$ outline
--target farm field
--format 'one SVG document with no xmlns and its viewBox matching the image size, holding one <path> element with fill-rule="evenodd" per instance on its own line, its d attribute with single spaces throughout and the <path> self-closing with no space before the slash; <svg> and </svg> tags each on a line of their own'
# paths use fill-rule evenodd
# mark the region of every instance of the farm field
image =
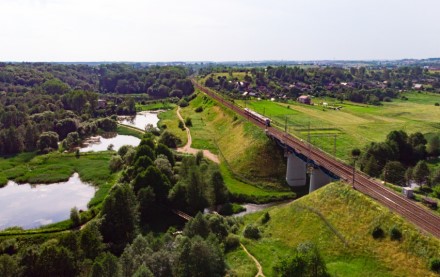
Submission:
<svg viewBox="0 0 440 277">
<path fill-rule="evenodd" d="M 308 140 L 309 133 L 312 143 L 329 153 L 334 154 L 336 139 L 336 157 L 348 161 L 350 149 L 357 147 L 361 148 L 372 141 L 383 141 L 391 130 L 404 130 L 409 134 L 414 132 L 431 133 L 436 133 L 440 131 L 440 107 L 434 105 L 440 102 L 440 95 L 425 93 L 410 92 L 405 94 L 408 100 L 395 99 L 391 102 L 386 102 L 381 106 L 374 106 L 349 102 L 339 103 L 332 103 L 333 99 L 327 99 L 313 98 L 314 106 L 300 104 L 296 102 L 281 103 L 264 100 L 235 101 L 241 106 L 249 108 L 271 118 L 275 126 L 285 129 L 287 124 L 287 132 Z M 342 106 L 340 110 L 329 109 L 317 104 L 328 101 L 329 105 Z"/>
<path fill-rule="evenodd" d="M 244 217 L 244 226 L 252 224 L 258 227 L 261 233 L 261 239 L 255 240 L 241 238 L 241 241 L 249 251 L 261 263 L 265 276 L 274 276 L 273 266 L 283 257 L 287 256 L 298 244 L 306 242 L 313 242 L 319 249 L 326 263 L 331 276 L 436 276 L 428 268 L 429 259 L 439 255 L 440 241 L 432 237 L 424 235 L 413 226 L 367 197 L 361 194 L 342 183 L 332 183 L 320 189 L 309 195 L 282 206 L 270 208 Z M 255 266 L 252 261 L 237 265 L 234 258 L 239 255 L 238 250 L 226 256 L 228 261 L 237 266 L 237 276 L 248 276 L 242 272 L 244 268 Z M 371 234 L 373 229 L 378 226 L 384 230 L 384 238 L 374 240 Z M 390 235 L 391 228 L 396 228 L 401 231 L 403 237 L 399 240 L 391 240 Z M 270 220 L 264 225 L 261 220 L 266 210 L 270 214 Z"/>
</svg>

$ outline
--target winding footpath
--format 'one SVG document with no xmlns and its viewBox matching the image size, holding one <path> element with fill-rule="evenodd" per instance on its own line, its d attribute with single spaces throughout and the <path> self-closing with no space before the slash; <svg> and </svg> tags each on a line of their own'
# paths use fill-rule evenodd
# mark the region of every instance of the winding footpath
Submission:
<svg viewBox="0 0 440 277">
<path fill-rule="evenodd" d="M 205 157 L 218 164 L 220 163 L 218 156 L 214 154 L 208 150 L 203 150 L 192 148 L 191 149 L 192 139 L 191 134 L 189 129 L 184 122 L 183 118 L 180 113 L 180 107 L 178 107 L 177 111 L 177 115 L 179 119 L 183 122 L 187 135 L 187 141 L 186 145 L 182 147 L 177 149 L 178 152 L 191 154 L 195 155 L 196 154 L 200 151 L 202 151 L 204 156 Z"/>
<path fill-rule="evenodd" d="M 241 246 L 246 253 L 255 263 L 258 270 L 258 271 L 255 277 L 260 277 L 258 276 L 265 277 L 265 275 L 263 273 L 262 267 L 261 265 L 255 257 L 248 252 L 248 251 L 242 243 L 240 243 Z"/>
</svg>

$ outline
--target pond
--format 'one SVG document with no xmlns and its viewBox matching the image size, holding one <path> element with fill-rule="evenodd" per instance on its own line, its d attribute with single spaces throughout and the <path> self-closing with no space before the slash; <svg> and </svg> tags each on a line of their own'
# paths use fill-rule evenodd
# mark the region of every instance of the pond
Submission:
<svg viewBox="0 0 440 277">
<path fill-rule="evenodd" d="M 150 111 L 144 111 L 136 114 L 136 116 L 132 117 L 125 116 L 121 117 L 119 117 L 119 122 L 122 124 L 134 127 L 139 129 L 144 130 L 147 124 L 152 124 L 156 128 L 159 121 L 158 115 L 159 111 L 154 112 Z"/>
<path fill-rule="evenodd" d="M 111 143 L 113 146 L 113 150 L 118 151 L 121 146 L 125 145 L 138 146 L 140 142 L 140 139 L 136 137 L 127 135 L 119 135 L 115 133 L 109 133 L 104 135 L 90 138 L 85 142 L 79 152 L 102 151 L 106 151 Z"/>
<path fill-rule="evenodd" d="M 26 184 L 18 184 L 10 180 L 6 186 L 0 189 L 0 230 L 14 226 L 18 226 L 24 229 L 29 229 L 69 219 L 71 208 L 75 207 L 79 210 L 87 210 L 87 204 L 94 195 L 96 190 L 95 187 L 81 181 L 79 177 L 78 173 L 74 173 L 67 182 L 63 182 L 51 184 L 34 185 Z"/>
</svg>

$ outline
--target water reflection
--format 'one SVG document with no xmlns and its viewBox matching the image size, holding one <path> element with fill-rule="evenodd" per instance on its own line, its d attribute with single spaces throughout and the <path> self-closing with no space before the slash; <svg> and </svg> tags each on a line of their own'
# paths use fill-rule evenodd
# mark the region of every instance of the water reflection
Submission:
<svg viewBox="0 0 440 277">
<path fill-rule="evenodd" d="M 118 151 L 121 146 L 125 145 L 138 146 L 140 142 L 140 139 L 133 136 L 123 135 L 119 135 L 116 133 L 107 133 L 100 136 L 92 137 L 85 141 L 82 148 L 81 147 L 80 152 L 100 151 L 104 151 L 108 149 L 109 145 L 112 144 L 113 146 L 113 150 Z"/>
<path fill-rule="evenodd" d="M 144 130 L 147 124 L 151 124 L 155 127 L 157 127 L 157 124 L 159 121 L 158 115 L 157 117 L 158 112 L 144 111 L 145 112 L 140 112 L 135 115 L 137 116 L 131 117 L 126 116 L 122 117 L 118 117 L 121 124 L 132 126 L 139 129 Z"/>
<path fill-rule="evenodd" d="M 38 185 L 18 184 L 10 180 L 6 186 L 0 189 L 0 230 L 14 226 L 19 226 L 25 229 L 29 229 L 52 223 L 61 221 L 69 218 L 71 208 L 76 207 L 82 210 L 86 210 L 88 203 L 95 193 L 95 187 L 81 181 L 78 174 L 76 173 L 66 182 Z"/>
</svg>

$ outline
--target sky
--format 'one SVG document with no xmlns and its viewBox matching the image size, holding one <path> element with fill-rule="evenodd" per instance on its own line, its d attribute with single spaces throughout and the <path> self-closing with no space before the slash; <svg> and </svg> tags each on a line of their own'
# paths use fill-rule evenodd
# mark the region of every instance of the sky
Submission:
<svg viewBox="0 0 440 277">
<path fill-rule="evenodd" d="M 274 60 L 386 60 L 391 59 L 440 57 L 440 1 L 436 0 L 259 0 L 73 0 L 0 0 L 0 61 L 54 62 L 59 61 L 130 61 L 134 62 L 183 61 L 251 61 Z"/>
</svg>

